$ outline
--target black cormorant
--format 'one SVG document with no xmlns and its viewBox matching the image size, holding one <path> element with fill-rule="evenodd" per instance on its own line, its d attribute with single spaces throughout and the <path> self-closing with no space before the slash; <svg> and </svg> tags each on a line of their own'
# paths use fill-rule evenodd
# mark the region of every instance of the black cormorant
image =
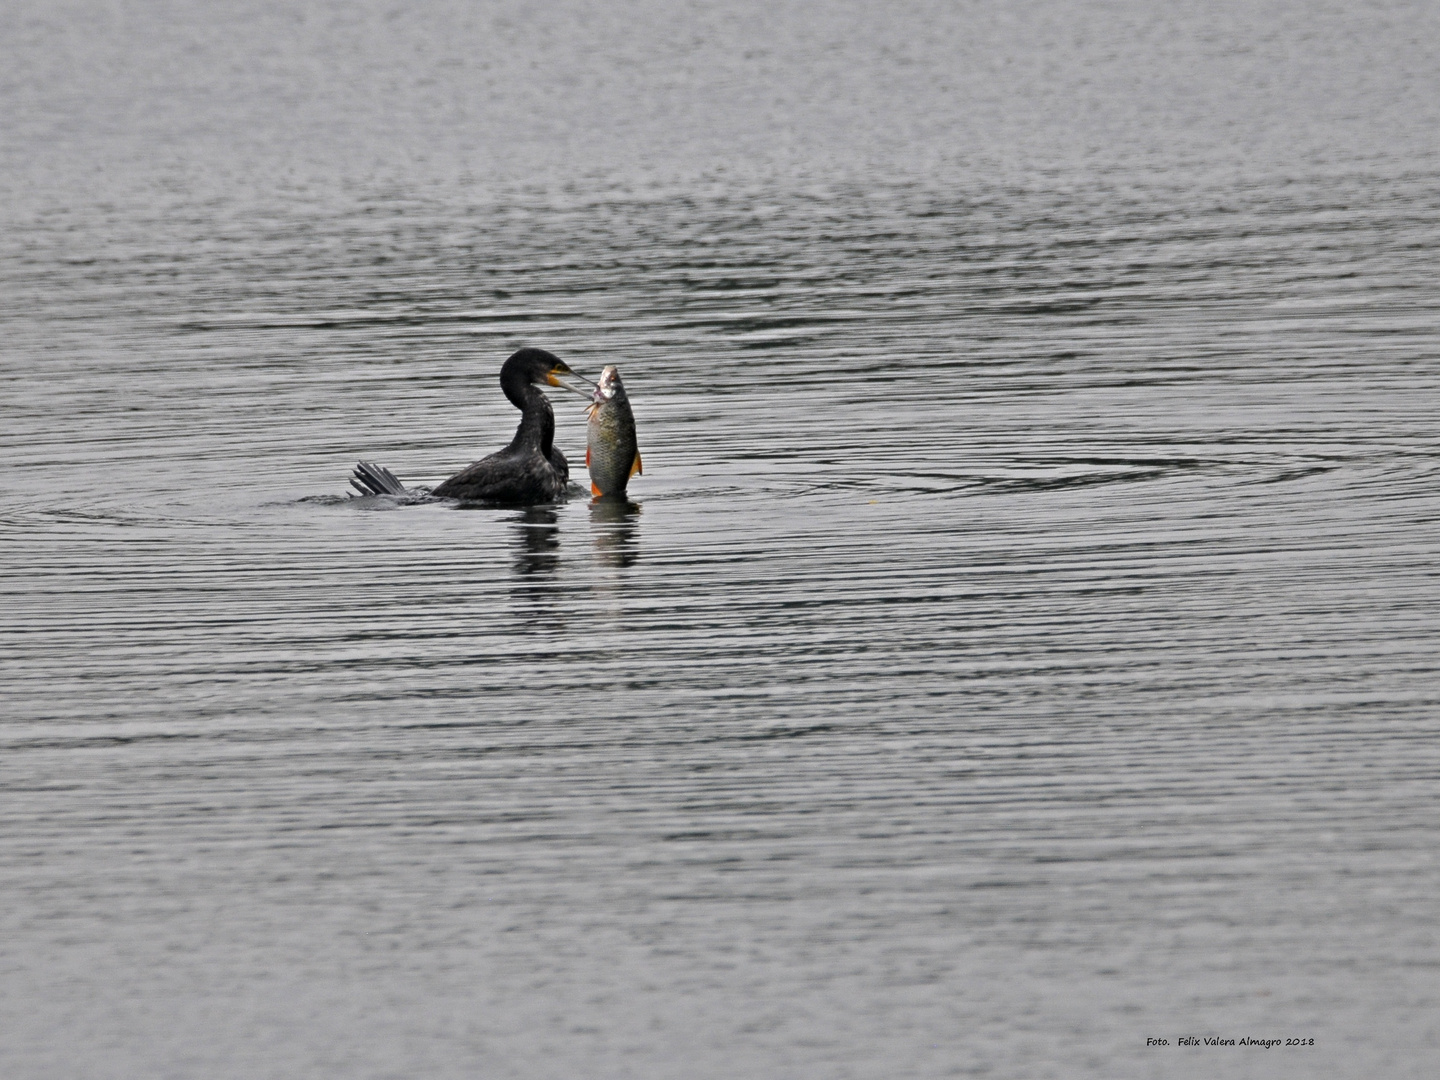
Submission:
<svg viewBox="0 0 1440 1080">
<path fill-rule="evenodd" d="M 554 415 L 547 397 L 537 388 L 542 385 L 565 386 L 556 376 L 574 374 L 566 364 L 551 353 L 537 348 L 523 348 L 509 357 L 502 367 L 499 378 L 505 397 L 523 413 L 511 445 L 463 469 L 432 490 L 429 495 L 463 500 L 528 505 L 555 501 L 564 491 L 568 480 L 568 463 L 554 443 Z M 362 495 L 401 495 L 410 493 L 387 468 L 362 461 L 355 468 L 351 483 Z"/>
</svg>

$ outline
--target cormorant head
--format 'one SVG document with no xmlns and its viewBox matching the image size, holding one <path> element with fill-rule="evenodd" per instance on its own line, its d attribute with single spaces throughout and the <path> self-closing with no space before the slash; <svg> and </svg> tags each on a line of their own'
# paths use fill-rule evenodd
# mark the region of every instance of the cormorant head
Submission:
<svg viewBox="0 0 1440 1080">
<path fill-rule="evenodd" d="M 510 356 L 501 369 L 501 383 L 508 381 L 507 376 L 513 378 L 517 377 L 526 384 L 558 386 L 563 386 L 556 376 L 574 374 L 569 366 L 553 354 L 539 348 L 524 348 Z"/>
</svg>

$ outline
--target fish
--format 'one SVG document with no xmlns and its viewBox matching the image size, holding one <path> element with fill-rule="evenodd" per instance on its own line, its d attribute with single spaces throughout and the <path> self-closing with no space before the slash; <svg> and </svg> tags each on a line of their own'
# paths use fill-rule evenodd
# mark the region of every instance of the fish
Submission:
<svg viewBox="0 0 1440 1080">
<path fill-rule="evenodd" d="M 594 496 L 623 496 L 630 477 L 644 470 L 637 444 L 635 422 L 628 398 L 616 366 L 610 365 L 604 368 L 587 410 L 589 417 L 587 432 L 586 464 L 591 478 L 591 491 Z"/>
</svg>

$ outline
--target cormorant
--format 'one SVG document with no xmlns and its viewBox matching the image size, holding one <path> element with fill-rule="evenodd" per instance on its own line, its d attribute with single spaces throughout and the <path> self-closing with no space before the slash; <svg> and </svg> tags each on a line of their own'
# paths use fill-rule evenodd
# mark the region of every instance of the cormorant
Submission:
<svg viewBox="0 0 1440 1080">
<path fill-rule="evenodd" d="M 568 463 L 554 443 L 554 414 L 547 398 L 538 388 L 541 384 L 568 388 L 556 376 L 574 374 L 567 364 L 546 350 L 525 347 L 508 358 L 501 369 L 499 381 L 506 398 L 522 412 L 522 418 L 510 445 L 462 470 L 433 489 L 429 495 L 454 499 L 528 505 L 555 501 L 564 491 L 568 480 Z M 362 461 L 356 465 L 350 484 L 363 495 L 401 495 L 410 493 L 387 468 Z"/>
</svg>

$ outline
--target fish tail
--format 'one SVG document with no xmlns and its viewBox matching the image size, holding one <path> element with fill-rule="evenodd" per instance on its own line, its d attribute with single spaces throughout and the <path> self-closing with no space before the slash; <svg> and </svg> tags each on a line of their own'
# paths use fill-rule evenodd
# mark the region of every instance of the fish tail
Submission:
<svg viewBox="0 0 1440 1080">
<path fill-rule="evenodd" d="M 408 493 L 406 488 L 388 468 L 372 463 L 362 461 L 356 464 L 350 483 L 352 487 L 363 496 L 376 495 L 403 495 Z"/>
<path fill-rule="evenodd" d="M 633 461 L 631 467 L 629 475 L 632 476 L 643 473 L 643 464 L 640 453 L 637 450 Z"/>
</svg>

